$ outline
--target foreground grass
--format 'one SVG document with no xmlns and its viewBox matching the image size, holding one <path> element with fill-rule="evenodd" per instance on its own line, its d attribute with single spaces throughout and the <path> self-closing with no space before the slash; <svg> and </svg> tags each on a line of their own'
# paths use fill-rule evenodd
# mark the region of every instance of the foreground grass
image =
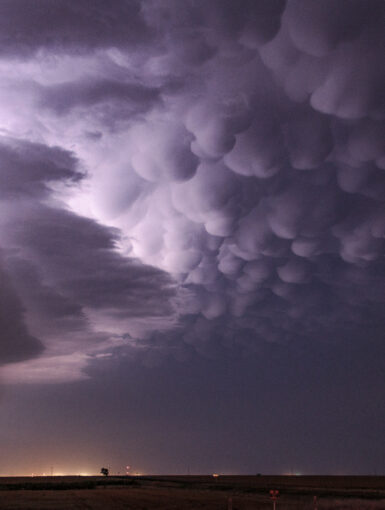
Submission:
<svg viewBox="0 0 385 510">
<path fill-rule="evenodd" d="M 317 495 L 317 510 L 385 510 L 385 477 L 299 477 L 295 476 L 281 477 L 257 476 L 221 476 L 215 479 L 210 476 L 153 476 L 149 477 L 72 477 L 0 478 L 0 510 L 67 510 L 71 509 L 104 510 L 156 510 L 206 510 L 227 509 L 231 497 L 233 510 L 265 510 L 273 508 L 268 491 L 273 488 L 281 491 L 276 510 L 287 510 L 314 509 L 313 497 Z"/>
</svg>

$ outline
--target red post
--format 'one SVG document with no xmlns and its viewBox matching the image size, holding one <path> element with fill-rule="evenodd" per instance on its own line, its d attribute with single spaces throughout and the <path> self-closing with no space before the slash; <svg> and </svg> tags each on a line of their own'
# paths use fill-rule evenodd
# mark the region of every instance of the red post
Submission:
<svg viewBox="0 0 385 510">
<path fill-rule="evenodd" d="M 276 510 L 276 500 L 278 499 L 279 495 L 279 491 L 277 490 L 270 490 L 270 498 L 272 499 L 273 503 L 273 510 Z"/>
</svg>

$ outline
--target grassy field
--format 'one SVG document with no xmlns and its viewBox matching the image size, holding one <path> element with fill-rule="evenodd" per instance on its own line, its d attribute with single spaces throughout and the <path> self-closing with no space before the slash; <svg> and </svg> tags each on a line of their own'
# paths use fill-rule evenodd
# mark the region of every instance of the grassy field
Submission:
<svg viewBox="0 0 385 510">
<path fill-rule="evenodd" d="M 176 510 L 216 510 L 233 508 L 231 510 L 261 510 L 274 508 L 269 496 L 269 490 L 276 489 L 281 493 L 277 503 L 277 510 L 313 509 L 322 510 L 330 509 L 341 510 L 385 510 L 385 477 L 255 476 L 221 476 L 217 478 L 210 476 L 170 476 L 120 477 L 111 476 L 107 478 L 97 477 L 19 477 L 0 478 L 0 509 L 15 510 L 67 510 L 72 509 L 83 510 L 120 510 L 125 509 L 138 510 L 165 509 Z"/>
</svg>

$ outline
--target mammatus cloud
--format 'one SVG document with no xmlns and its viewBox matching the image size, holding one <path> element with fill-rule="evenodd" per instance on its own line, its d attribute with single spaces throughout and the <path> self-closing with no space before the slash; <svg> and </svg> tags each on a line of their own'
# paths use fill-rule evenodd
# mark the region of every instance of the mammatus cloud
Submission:
<svg viewBox="0 0 385 510">
<path fill-rule="evenodd" d="M 3 248 L 13 255 L 7 269 L 20 300 L 25 302 L 25 316 L 42 334 L 52 327 L 44 314 L 57 314 L 57 333 L 72 338 L 62 355 L 71 355 L 84 340 L 93 346 L 116 339 L 120 349 L 126 335 L 144 338 L 131 320 L 157 316 L 149 325 L 145 342 L 133 342 L 145 351 L 159 352 L 163 346 L 183 359 L 192 350 L 211 357 L 221 348 L 235 345 L 240 350 L 257 349 L 260 342 L 316 342 L 379 336 L 385 311 L 383 250 L 385 230 L 384 30 L 385 8 L 382 1 L 348 0 L 320 2 L 313 0 L 219 2 L 216 1 L 113 2 L 110 7 L 84 1 L 73 7 L 59 1 L 49 8 L 44 1 L 16 10 L 14 3 L 2 2 L 3 18 L 14 20 L 1 29 L 4 40 L 0 69 L 6 78 L 1 92 L 4 103 L 4 167 L 0 182 L 4 181 Z M 25 162 L 25 172 L 20 165 L 21 152 Z M 17 206 L 6 195 L 17 196 Z"/>
</svg>

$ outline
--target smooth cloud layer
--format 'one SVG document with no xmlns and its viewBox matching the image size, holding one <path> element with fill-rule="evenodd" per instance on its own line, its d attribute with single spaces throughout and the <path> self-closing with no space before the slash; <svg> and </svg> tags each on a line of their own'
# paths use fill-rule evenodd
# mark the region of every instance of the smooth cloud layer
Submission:
<svg viewBox="0 0 385 510">
<path fill-rule="evenodd" d="M 2 130 L 13 138 L 4 142 L 5 169 L 0 178 L 4 185 L 4 247 L 17 251 L 23 263 L 13 264 L 12 281 L 17 282 L 24 266 L 32 282 L 45 278 L 41 296 L 56 295 L 57 314 L 65 314 L 57 330 L 73 339 L 64 354 L 74 353 L 84 338 L 103 343 L 106 331 L 115 333 L 120 349 L 126 335 L 144 337 L 126 318 L 160 317 L 148 327 L 146 343 L 135 342 L 151 360 L 164 348 L 184 360 L 192 350 L 211 357 L 224 347 L 234 346 L 241 351 L 257 350 L 260 342 L 317 342 L 362 337 L 379 338 L 385 314 L 384 276 L 385 194 L 384 66 L 384 5 L 382 1 L 346 0 L 340 2 L 308 0 L 222 2 L 152 0 L 140 2 L 113 2 L 108 8 L 84 1 L 73 7 L 59 1 L 49 8 L 43 1 L 28 7 L 29 14 L 5 1 L 1 8 L 14 21 L 1 30 L 7 43 L 2 48 L 1 70 L 7 77 L 2 95 L 8 98 Z M 13 146 L 18 143 L 26 155 L 26 170 L 20 170 Z M 36 301 L 25 292 L 26 315 Z M 7 199 L 7 193 L 20 197 L 17 207 Z M 40 329 L 49 328 L 46 319 L 37 321 Z M 169 287 L 171 279 L 178 288 L 177 293 Z M 149 266 L 132 262 L 132 256 Z"/>
</svg>

